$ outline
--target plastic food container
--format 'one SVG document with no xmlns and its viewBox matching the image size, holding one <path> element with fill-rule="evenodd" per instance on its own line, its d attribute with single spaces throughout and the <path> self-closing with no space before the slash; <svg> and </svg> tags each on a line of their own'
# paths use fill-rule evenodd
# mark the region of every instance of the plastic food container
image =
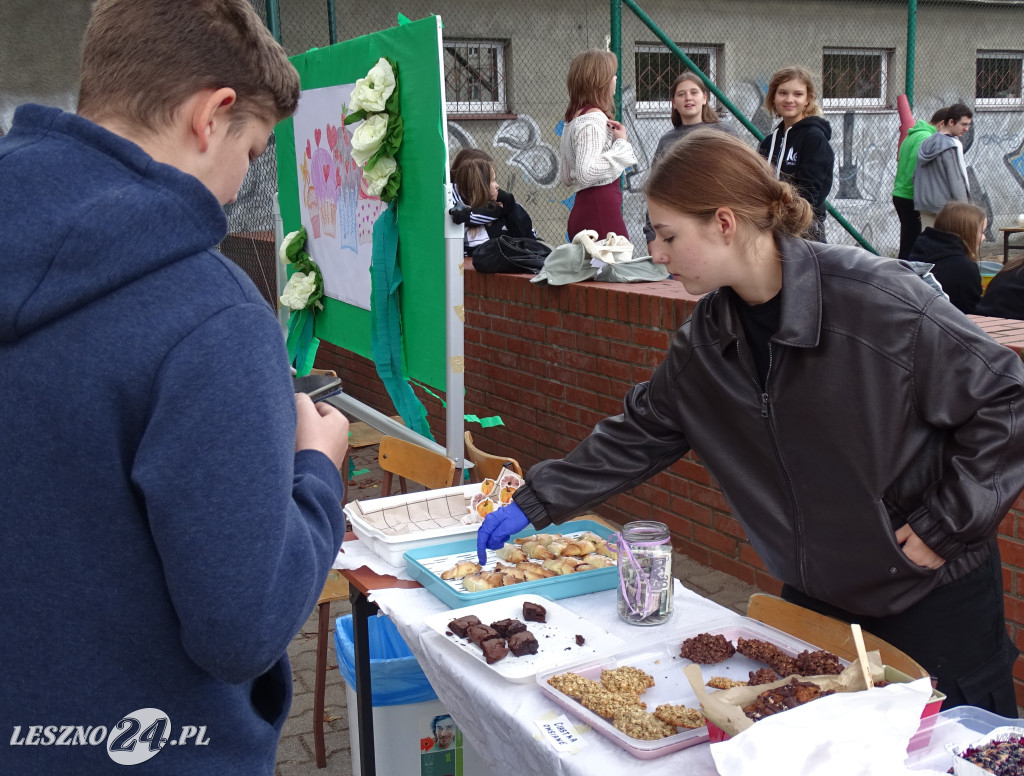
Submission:
<svg viewBox="0 0 1024 776">
<path fill-rule="evenodd" d="M 459 580 L 441 580 L 440 573 L 462 561 L 478 562 L 475 536 L 472 540 L 453 542 L 412 550 L 405 553 L 406 567 L 411 577 L 420 583 L 449 607 L 458 608 L 481 602 L 519 595 L 538 594 L 554 600 L 614 588 L 618 582 L 618 567 L 614 566 L 563 575 L 476 592 L 465 591 Z M 556 527 L 563 536 L 572 536 L 590 531 L 606 539 L 613 533 L 610 529 L 596 522 L 585 520 L 575 520 Z M 497 558 L 493 551 L 488 551 L 487 568 L 492 568 Z M 538 533 L 534 528 L 515 534 L 515 538 L 528 536 Z M 541 533 L 555 533 L 550 529 Z"/>
<path fill-rule="evenodd" d="M 1024 720 L 1003 717 L 983 709 L 967 706 L 961 706 L 948 709 L 923 720 L 921 726 L 909 744 L 906 765 L 911 770 L 927 770 L 945 772 L 955 765 L 955 760 L 962 760 L 951 752 L 954 746 L 976 743 L 983 737 L 1002 727 L 1024 727 Z"/>
<path fill-rule="evenodd" d="M 537 681 L 543 693 L 634 756 L 641 759 L 653 759 L 709 740 L 709 727 L 703 727 L 684 731 L 660 740 L 646 741 L 629 737 L 614 727 L 611 723 L 549 685 L 547 680 L 556 674 L 571 672 L 599 681 L 602 670 L 623 666 L 634 666 L 653 676 L 656 683 L 642 697 L 652 713 L 660 704 L 684 705 L 689 708 L 700 709 L 700 705 L 682 669 L 692 661 L 679 657 L 682 640 L 700 633 L 721 634 L 734 644 L 737 638 L 754 638 L 769 641 L 794 656 L 805 650 L 818 648 L 754 620 L 746 619 L 742 622 L 710 623 L 697 630 L 679 631 L 640 648 L 635 647 L 615 654 L 608 658 L 565 665 L 558 669 L 538 672 Z M 749 673 L 765 666 L 737 653 L 727 660 L 713 665 L 701 665 L 701 671 L 706 681 L 717 676 L 746 681 Z"/>
<path fill-rule="evenodd" d="M 392 566 L 402 567 L 404 553 L 413 549 L 461 539 L 475 538 L 480 523 L 464 524 L 459 521 L 467 512 L 469 497 L 480 490 L 479 483 L 461 486 L 353 502 L 345 506 L 344 512 L 356 536 L 373 552 Z M 383 521 L 377 516 L 386 510 L 389 514 L 387 520 L 392 527 L 383 527 Z"/>
<path fill-rule="evenodd" d="M 1018 741 L 1024 737 L 1024 727 L 1012 726 L 1002 726 L 996 728 L 986 735 L 970 742 L 950 746 L 949 751 L 953 758 L 953 771 L 956 776 L 990 776 L 991 772 L 961 757 L 967 750 L 977 747 L 982 747 L 993 742 Z"/>
</svg>

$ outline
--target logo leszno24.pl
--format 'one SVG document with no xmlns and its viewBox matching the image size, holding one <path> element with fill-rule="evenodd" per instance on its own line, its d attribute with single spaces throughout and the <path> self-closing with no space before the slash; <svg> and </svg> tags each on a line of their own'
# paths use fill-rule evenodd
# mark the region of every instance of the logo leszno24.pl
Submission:
<svg viewBox="0 0 1024 776">
<path fill-rule="evenodd" d="M 109 728 L 105 726 L 39 725 L 28 726 L 22 734 L 22 726 L 15 726 L 10 741 L 11 746 L 96 746 L 106 742 L 106 748 L 111 760 L 122 765 L 133 765 L 145 762 L 168 746 L 182 746 L 190 744 L 198 746 L 206 746 L 211 742 L 206 736 L 206 726 L 183 725 L 175 736 L 169 717 L 163 711 L 153 708 L 145 708 L 130 713 Z"/>
</svg>

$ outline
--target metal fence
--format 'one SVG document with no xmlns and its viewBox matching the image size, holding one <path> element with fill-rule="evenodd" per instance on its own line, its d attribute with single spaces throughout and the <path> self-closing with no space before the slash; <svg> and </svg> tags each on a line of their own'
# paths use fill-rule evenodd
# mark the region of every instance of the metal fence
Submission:
<svg viewBox="0 0 1024 776">
<path fill-rule="evenodd" d="M 963 138 L 972 199 L 989 213 L 989 234 L 983 252 L 996 252 L 999 227 L 1013 225 L 1024 206 L 1024 102 L 1022 95 L 1024 1 L 813 0 L 766 4 L 755 0 L 724 0 L 718 4 L 673 0 L 522 0 L 514 5 L 385 0 L 369 7 L 335 0 L 252 0 L 291 55 L 394 25 L 400 12 L 414 19 L 438 12 L 444 23 L 444 61 L 451 156 L 464 147 L 482 148 L 494 158 L 501 187 L 512 192 L 530 213 L 541 236 L 551 242 L 563 241 L 572 191 L 558 181 L 558 143 L 567 98 L 565 75 L 573 55 L 587 48 L 614 45 L 621 53 L 621 114 L 639 161 L 623 178 L 624 214 L 633 242 L 639 243 L 645 204 L 642 190 L 659 137 L 670 128 L 667 88 L 684 65 L 671 50 L 677 47 L 708 76 L 722 97 L 711 101 L 722 117 L 753 145 L 757 141 L 748 124 L 766 133 L 773 123 L 763 104 L 768 79 L 780 67 L 798 63 L 813 72 L 830 126 L 836 161 L 830 204 L 851 229 L 829 216 L 827 240 L 855 244 L 854 232 L 881 255 L 896 255 L 899 230 L 891 199 L 900 124 L 896 98 L 907 93 L 916 119 L 927 119 L 938 107 L 962 101 L 975 110 L 973 129 Z M 230 252 L 263 285 L 274 273 L 257 238 L 273 232 L 272 199 L 276 183 L 273 154 L 269 153 L 253 169 L 228 217 L 236 238 Z M 729 112 L 731 104 L 744 122 Z"/>
</svg>

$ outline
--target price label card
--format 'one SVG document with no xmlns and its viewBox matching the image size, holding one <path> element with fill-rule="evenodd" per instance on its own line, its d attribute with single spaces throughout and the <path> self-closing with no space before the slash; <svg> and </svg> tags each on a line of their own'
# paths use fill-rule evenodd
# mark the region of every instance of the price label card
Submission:
<svg viewBox="0 0 1024 776">
<path fill-rule="evenodd" d="M 564 713 L 556 717 L 535 720 L 543 735 L 556 750 L 570 752 L 576 752 L 588 743 L 577 731 L 576 727 Z"/>
</svg>

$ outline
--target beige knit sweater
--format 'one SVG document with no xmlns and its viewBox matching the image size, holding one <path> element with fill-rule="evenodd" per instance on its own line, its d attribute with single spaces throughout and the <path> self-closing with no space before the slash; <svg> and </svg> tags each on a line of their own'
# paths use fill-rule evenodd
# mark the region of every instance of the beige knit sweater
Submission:
<svg viewBox="0 0 1024 776">
<path fill-rule="evenodd" d="M 575 193 L 585 188 L 607 184 L 617 179 L 626 168 L 638 162 L 628 140 L 613 138 L 612 132 L 607 126 L 607 118 L 603 112 L 594 111 L 580 115 L 564 126 L 560 147 L 560 177 L 563 184 L 572 186 Z"/>
</svg>

